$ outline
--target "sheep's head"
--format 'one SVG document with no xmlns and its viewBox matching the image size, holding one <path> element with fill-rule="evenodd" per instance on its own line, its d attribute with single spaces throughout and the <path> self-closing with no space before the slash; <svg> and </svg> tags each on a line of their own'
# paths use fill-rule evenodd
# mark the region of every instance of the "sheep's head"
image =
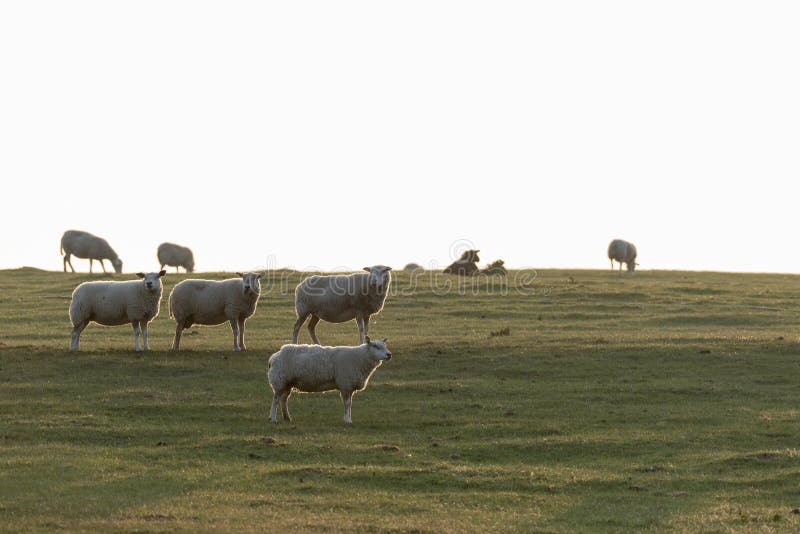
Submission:
<svg viewBox="0 0 800 534">
<path fill-rule="evenodd" d="M 247 273 L 237 273 L 237 275 L 241 277 L 243 281 L 243 293 L 246 295 L 253 295 L 258 296 L 260 293 L 260 279 L 266 274 L 262 272 L 257 273 L 249 272 Z"/>
<path fill-rule="evenodd" d="M 390 271 L 391 271 L 391 267 L 380 265 L 369 267 L 364 267 L 363 270 L 371 274 L 369 275 L 370 285 L 380 288 L 384 288 L 388 286 L 391 278 Z"/>
<path fill-rule="evenodd" d="M 458 261 L 461 262 L 474 262 L 476 263 L 480 261 L 478 254 L 480 250 L 468 250 L 463 253 L 461 257 Z"/>
<path fill-rule="evenodd" d="M 193 273 L 194 269 L 194 262 L 193 258 L 190 257 L 185 266 L 184 267 L 188 273 Z"/>
<path fill-rule="evenodd" d="M 383 340 L 373 341 L 366 335 L 366 344 L 369 351 L 371 355 L 380 361 L 386 361 L 391 359 L 392 354 L 386 346 L 387 338 L 381 339 Z"/>
<path fill-rule="evenodd" d="M 122 262 L 123 261 L 118 258 L 111 260 L 112 265 L 114 269 L 117 274 L 121 274 L 122 272 Z"/>
<path fill-rule="evenodd" d="M 143 279 L 143 283 L 147 291 L 154 293 L 161 292 L 162 290 L 161 278 L 166 274 L 166 270 L 162 270 L 157 273 L 137 273 L 137 276 L 142 279 Z"/>
<path fill-rule="evenodd" d="M 634 261 L 632 260 L 627 262 L 627 268 L 628 272 L 634 272 L 635 268 L 638 264 Z"/>
</svg>

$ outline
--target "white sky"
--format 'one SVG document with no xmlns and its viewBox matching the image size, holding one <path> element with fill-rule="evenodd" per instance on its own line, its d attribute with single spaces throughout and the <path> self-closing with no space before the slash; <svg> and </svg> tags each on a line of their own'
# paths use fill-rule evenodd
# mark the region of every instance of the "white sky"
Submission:
<svg viewBox="0 0 800 534">
<path fill-rule="evenodd" d="M 2 184 L 0 268 L 23 265 L 60 270 L 59 240 L 64 229 L 84 229 L 107 238 L 125 263 L 125 272 L 156 269 L 155 250 L 161 241 L 175 241 L 194 249 L 198 270 L 237 270 L 268 266 L 354 268 L 380 263 L 400 268 L 407 262 L 446 265 L 462 243 L 475 243 L 484 263 L 502 257 L 510 267 L 607 267 L 606 246 L 617 236 L 637 244 L 640 268 L 800 271 L 796 205 L 800 186 L 800 5 L 797 1 L 543 2 L 390 2 L 78 2 L 11 1 L 0 3 L 0 177 Z M 79 271 L 88 269 L 88 261 L 73 260 Z"/>
</svg>

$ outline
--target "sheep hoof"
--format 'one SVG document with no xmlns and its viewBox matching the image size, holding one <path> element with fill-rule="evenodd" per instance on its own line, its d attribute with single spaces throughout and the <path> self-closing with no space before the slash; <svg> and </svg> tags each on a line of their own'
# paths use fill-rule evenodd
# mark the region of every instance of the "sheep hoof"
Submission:
<svg viewBox="0 0 800 534">
<path fill-rule="evenodd" d="M 238 347 L 234 347 L 233 350 L 235 352 L 240 352 L 241 350 L 242 349 Z"/>
</svg>

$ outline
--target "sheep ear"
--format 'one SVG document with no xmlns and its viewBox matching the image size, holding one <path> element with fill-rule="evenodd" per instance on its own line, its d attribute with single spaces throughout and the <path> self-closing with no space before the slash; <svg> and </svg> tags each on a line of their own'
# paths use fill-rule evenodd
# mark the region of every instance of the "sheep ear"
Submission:
<svg viewBox="0 0 800 534">
<path fill-rule="evenodd" d="M 159 277 L 163 277 L 166 273 L 166 270 L 162 270 L 158 273 L 159 275 Z"/>
<path fill-rule="evenodd" d="M 142 272 L 138 272 L 140 273 L 136 273 L 136 276 L 140 278 L 145 278 L 145 274 Z"/>
<path fill-rule="evenodd" d="M 371 343 L 371 340 L 369 336 L 366 336 L 366 343 L 369 344 Z"/>
<path fill-rule="evenodd" d="M 392 270 L 392 267 L 387 267 L 389 266 L 385 267 L 384 266 L 384 271 L 388 271 L 387 272 Z"/>
<path fill-rule="evenodd" d="M 363 270 L 369 272 L 371 272 L 371 268 L 369 267 L 363 267 Z"/>
<path fill-rule="evenodd" d="M 388 338 L 383 338 L 382 342 L 383 341 L 385 344 L 388 340 Z"/>
<path fill-rule="evenodd" d="M 242 277 L 244 277 L 244 274 L 240 272 L 236 272 L 237 276 Z"/>
<path fill-rule="evenodd" d="M 257 274 L 257 278 L 260 279 L 266 275 L 266 272 L 261 272 Z"/>
</svg>

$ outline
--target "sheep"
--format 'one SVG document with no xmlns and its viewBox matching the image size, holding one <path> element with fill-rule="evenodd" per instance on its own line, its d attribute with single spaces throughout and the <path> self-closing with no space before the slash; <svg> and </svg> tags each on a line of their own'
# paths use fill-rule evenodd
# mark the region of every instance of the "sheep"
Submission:
<svg viewBox="0 0 800 534">
<path fill-rule="evenodd" d="M 277 423 L 277 407 L 280 402 L 283 417 L 285 421 L 292 421 L 286 404 L 293 390 L 304 392 L 319 392 L 339 390 L 344 407 L 344 424 L 352 424 L 351 405 L 354 393 L 365 389 L 371 376 L 382 362 L 391 359 L 392 354 L 386 346 L 387 339 L 372 341 L 367 335 L 365 343 L 355 347 L 286 344 L 269 358 L 268 379 L 273 395 L 269 418 L 270 422 Z"/>
<path fill-rule="evenodd" d="M 162 270 L 157 273 L 136 273 L 143 280 L 121 281 L 98 281 L 81 283 L 73 292 L 69 310 L 70 319 L 73 326 L 70 350 L 78 350 L 81 333 L 91 321 L 107 326 L 118 326 L 128 323 L 132 324 L 134 335 L 134 349 L 140 352 L 139 333 L 143 335 L 143 350 L 150 350 L 148 339 L 148 323 L 158 315 L 162 296 L 162 286 L 161 279 L 167 272 Z"/>
<path fill-rule="evenodd" d="M 484 269 L 480 272 L 487 275 L 501 275 L 505 276 L 507 273 L 506 269 L 504 266 L 504 261 L 501 259 L 490 264 Z"/>
<path fill-rule="evenodd" d="M 163 269 L 165 265 L 171 266 L 175 266 L 177 274 L 179 267 L 183 267 L 187 273 L 192 273 L 194 269 L 194 259 L 191 249 L 175 244 L 166 242 L 159 245 L 157 253 L 158 260 L 160 264 L 160 268 Z"/>
<path fill-rule="evenodd" d="M 76 230 L 68 230 L 62 235 L 60 246 L 60 252 L 64 255 L 63 262 L 63 266 L 64 272 L 67 272 L 67 265 L 68 263 L 74 274 L 75 270 L 71 262 L 71 254 L 79 258 L 90 260 L 90 273 L 92 273 L 93 260 L 99 260 L 104 273 L 107 273 L 104 263 L 105 258 L 109 260 L 117 274 L 122 273 L 122 262 L 106 240 L 87 232 Z"/>
<path fill-rule="evenodd" d="M 188 279 L 176 284 L 169 297 L 169 314 L 177 323 L 172 349 L 179 350 L 182 331 L 194 324 L 207 325 L 219 325 L 229 320 L 233 335 L 233 351 L 246 350 L 244 339 L 246 320 L 255 313 L 261 289 L 259 280 L 266 274 L 249 272 L 236 274 L 241 278 L 233 278 L 220 281 Z"/>
<path fill-rule="evenodd" d="M 632 243 L 619 239 L 615 239 L 609 244 L 608 251 L 608 256 L 611 262 L 612 273 L 614 269 L 614 261 L 619 262 L 619 273 L 622 274 L 622 264 L 625 263 L 629 272 L 633 273 L 637 264 L 635 261 L 637 256 L 637 252 L 636 248 Z"/>
<path fill-rule="evenodd" d="M 411 272 L 419 270 L 424 270 L 424 269 L 421 265 L 412 262 L 405 265 L 406 266 L 402 269 L 405 271 Z"/>
<path fill-rule="evenodd" d="M 447 274 L 470 275 L 474 275 L 480 272 L 480 271 L 476 263 L 480 261 L 478 254 L 479 250 L 466 250 L 458 260 L 454 262 L 442 271 Z"/>
<path fill-rule="evenodd" d="M 314 275 L 303 280 L 295 289 L 295 305 L 297 317 L 293 332 L 293 343 L 297 343 L 300 329 L 307 317 L 311 316 L 307 326 L 314 344 L 320 344 L 315 332 L 315 328 L 320 319 L 328 322 L 337 323 L 347 322 L 355 318 L 359 334 L 359 343 L 363 343 L 364 336 L 369 334 L 369 320 L 371 315 L 379 313 L 383 307 L 391 280 L 391 267 L 380 265 L 362 268 L 367 273 L 356 273 L 348 275 Z"/>
</svg>

